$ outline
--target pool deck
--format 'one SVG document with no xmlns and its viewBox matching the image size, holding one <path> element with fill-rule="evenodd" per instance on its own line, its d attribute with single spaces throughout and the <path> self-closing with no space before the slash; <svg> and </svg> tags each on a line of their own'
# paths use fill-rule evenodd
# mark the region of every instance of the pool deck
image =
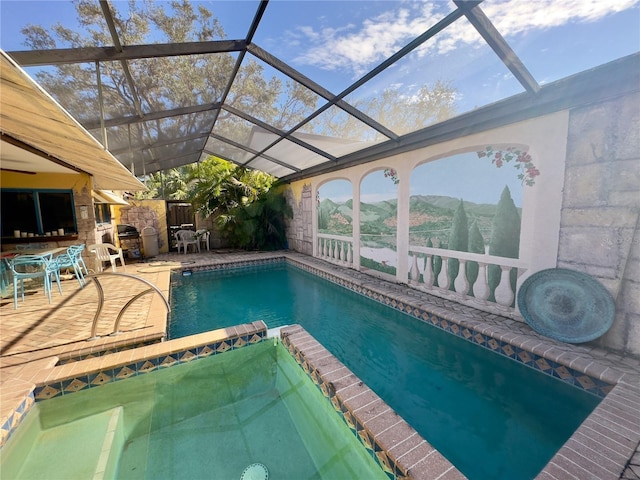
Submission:
<svg viewBox="0 0 640 480">
<path fill-rule="evenodd" d="M 502 354 L 592 391 L 598 390 L 605 398 L 536 478 L 543 479 L 640 479 L 640 359 L 622 356 L 590 345 L 571 345 L 549 339 L 534 332 L 526 323 L 487 313 L 304 255 L 291 252 L 245 252 L 214 251 L 197 254 L 163 254 L 143 263 L 129 263 L 125 271 L 153 284 L 168 298 L 171 269 L 197 269 L 237 262 L 257 262 L 286 257 L 288 261 L 354 290 Z M 97 372 L 106 365 L 120 364 L 188 349 L 193 342 L 192 338 L 161 342 L 165 334 L 167 309 L 163 299 L 154 292 L 146 293 L 148 285 L 135 279 L 114 275 L 101 275 L 99 280 L 104 292 L 104 303 L 96 328 L 97 338 L 90 340 L 94 318 L 99 304 L 99 290 L 94 283 L 81 290 L 75 279 L 62 281 L 63 295 L 59 295 L 54 284 L 53 301 L 50 305 L 41 290 L 29 293 L 16 311 L 13 306 L 13 298 L 3 298 L 0 304 L 0 414 L 3 426 L 1 444 L 5 442 L 12 429 L 20 422 L 26 400 L 36 389 L 76 375 L 78 371 Z M 433 476 L 424 460 L 404 465 L 411 478 L 462 478 L 446 467 L 439 476 Z M 139 295 L 121 317 L 119 334 L 110 335 L 120 309 Z M 213 337 L 195 336 L 200 344 L 215 340 L 221 334 L 217 333 Z M 226 336 L 243 334 L 229 328 Z M 410 440 L 394 440 L 394 445 Z"/>
</svg>

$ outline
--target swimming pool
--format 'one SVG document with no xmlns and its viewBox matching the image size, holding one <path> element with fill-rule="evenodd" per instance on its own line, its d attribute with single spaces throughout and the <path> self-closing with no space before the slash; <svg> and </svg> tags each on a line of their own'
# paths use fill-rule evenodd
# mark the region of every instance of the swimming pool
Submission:
<svg viewBox="0 0 640 480">
<path fill-rule="evenodd" d="M 299 323 L 360 378 L 469 478 L 533 478 L 599 402 L 597 397 L 404 314 L 289 265 L 283 263 L 274 266 L 195 273 L 188 277 L 175 276 L 172 281 L 171 299 L 173 312 L 169 334 L 173 337 L 259 319 L 264 320 L 270 328 L 281 325 Z"/>
<path fill-rule="evenodd" d="M 294 479 L 312 478 L 325 479 L 351 478 L 389 479 L 287 351 L 277 342 L 269 340 L 257 344 L 90 389 L 37 403 L 18 430 L 0 452 L 3 478 L 107 478 L 130 479 L 155 478 L 240 478 L 245 468 L 256 463 L 266 465 L 271 478 Z"/>
</svg>

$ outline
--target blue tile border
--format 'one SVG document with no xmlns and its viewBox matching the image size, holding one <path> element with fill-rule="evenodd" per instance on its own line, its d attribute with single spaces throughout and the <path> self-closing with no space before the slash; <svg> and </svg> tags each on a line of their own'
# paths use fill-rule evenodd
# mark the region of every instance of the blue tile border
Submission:
<svg viewBox="0 0 640 480">
<path fill-rule="evenodd" d="M 247 334 L 245 333 L 233 336 L 223 340 L 207 344 L 195 346 L 184 350 L 167 353 L 128 364 L 110 368 L 53 383 L 37 386 L 33 393 L 36 402 L 53 398 L 100 386 L 105 384 L 148 373 L 175 365 L 186 363 L 199 359 L 252 345 L 262 341 L 267 337 L 266 328 Z"/>
<path fill-rule="evenodd" d="M 459 324 L 452 320 L 444 319 L 426 309 L 409 305 L 402 301 L 317 268 L 287 257 L 287 262 L 294 266 L 312 274 L 409 315 L 419 320 L 429 324 L 504 356 L 568 383 L 603 399 L 615 385 L 593 377 L 564 365 L 554 362 L 539 355 L 488 335 L 477 331 L 470 327 Z"/>
<path fill-rule="evenodd" d="M 321 375 L 313 365 L 307 361 L 303 352 L 294 345 L 288 335 L 284 335 L 281 339 L 282 343 L 298 364 L 324 396 L 333 406 L 336 412 L 349 428 L 356 438 L 362 443 L 366 450 L 377 463 L 390 480 L 398 480 L 409 478 L 407 473 L 400 468 L 376 439 L 356 418 L 352 411 L 342 402 L 335 392 L 324 380 Z"/>
</svg>

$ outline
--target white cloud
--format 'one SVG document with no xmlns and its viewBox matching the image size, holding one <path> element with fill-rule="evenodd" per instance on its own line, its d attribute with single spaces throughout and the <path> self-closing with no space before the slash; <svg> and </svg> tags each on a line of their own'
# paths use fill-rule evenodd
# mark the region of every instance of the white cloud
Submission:
<svg viewBox="0 0 640 480">
<path fill-rule="evenodd" d="M 360 26 L 351 24 L 340 29 L 326 28 L 318 31 L 308 26 L 298 28 L 298 32 L 306 36 L 312 47 L 298 57 L 297 62 L 313 65 L 329 70 L 346 69 L 351 70 L 356 74 L 361 74 L 368 70 L 370 66 L 380 62 L 397 51 L 412 39 L 425 31 L 443 16 L 436 13 L 435 2 L 430 2 L 417 4 L 413 3 L 408 4 L 399 2 L 397 10 L 385 12 L 373 18 L 365 20 Z"/>
<path fill-rule="evenodd" d="M 608 15 L 620 12 L 633 7 L 638 4 L 638 0 L 538 0 L 534 1 L 512 0 L 492 1 L 481 4 L 481 8 L 490 19 L 503 36 L 513 35 L 532 30 L 543 30 L 564 25 L 568 23 L 594 22 Z"/>
<path fill-rule="evenodd" d="M 421 3 L 398 2 L 397 7 L 364 21 L 361 25 L 350 24 L 340 28 L 328 28 L 317 30 L 310 26 L 298 27 L 296 34 L 305 37 L 305 43 L 313 45 L 297 57 L 296 61 L 328 70 L 350 71 L 356 76 L 361 75 L 396 52 L 414 38 L 424 32 L 442 18 L 443 14 L 438 12 L 438 0 Z M 573 23 L 594 22 L 604 17 L 636 6 L 640 0 L 487 0 L 479 5 L 503 36 L 508 37 L 531 31 L 538 31 Z M 481 44 L 482 40 L 476 30 L 465 21 L 457 21 L 420 48 L 419 54 L 424 55 L 434 52 L 444 54 L 463 45 L 472 46 Z"/>
</svg>

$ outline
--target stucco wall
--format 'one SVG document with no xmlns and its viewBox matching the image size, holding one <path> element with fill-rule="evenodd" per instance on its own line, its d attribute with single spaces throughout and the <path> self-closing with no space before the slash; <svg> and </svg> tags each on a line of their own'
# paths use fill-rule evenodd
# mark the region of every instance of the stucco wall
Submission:
<svg viewBox="0 0 640 480">
<path fill-rule="evenodd" d="M 397 170 L 401 178 L 421 162 L 434 160 L 463 150 L 502 142 L 529 145 L 531 154 L 540 162 L 542 174 L 535 186 L 525 191 L 520 252 L 525 252 L 530 268 L 524 277 L 546 268 L 559 267 L 572 269 L 592 275 L 610 291 L 616 302 L 616 318 L 610 332 L 594 342 L 615 351 L 640 356 L 640 234 L 637 229 L 640 199 L 640 93 L 591 106 L 537 118 L 393 157 L 292 183 L 287 195 L 295 216 L 289 223 L 288 238 L 290 249 L 312 255 L 316 240 L 313 231 L 315 209 L 312 204 L 319 185 L 330 178 L 348 178 L 355 186 L 367 171 L 384 166 L 391 166 Z"/>
</svg>

